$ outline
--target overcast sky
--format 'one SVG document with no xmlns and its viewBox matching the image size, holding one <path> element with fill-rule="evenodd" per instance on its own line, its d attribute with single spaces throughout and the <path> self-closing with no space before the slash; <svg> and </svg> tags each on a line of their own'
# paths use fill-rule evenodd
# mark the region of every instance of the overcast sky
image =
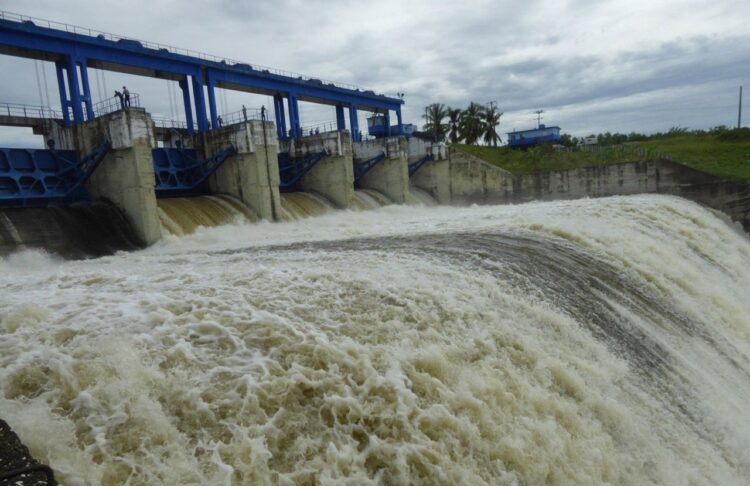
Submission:
<svg viewBox="0 0 750 486">
<path fill-rule="evenodd" d="M 462 1 L 416 0 L 398 1 L 292 0 L 260 1 L 134 0 L 117 2 L 66 0 L 0 0 L 0 9 L 219 55 L 225 57 L 358 85 L 380 92 L 405 92 L 404 121 L 422 124 L 421 115 L 426 104 L 437 102 L 462 109 L 471 101 L 486 103 L 494 100 L 502 112 L 501 132 L 529 128 L 535 125 L 534 110 L 544 109 L 545 122 L 575 136 L 607 131 L 654 132 L 676 126 L 699 128 L 736 124 L 739 85 L 750 87 L 750 0 L 590 0 Z M 108 73 L 90 78 L 96 98 L 127 82 L 131 91 L 141 93 L 145 107 L 152 113 L 168 117 L 178 108 L 170 101 L 167 82 Z M 0 101 L 40 104 L 33 61 L 0 56 Z M 226 92 L 219 97 L 220 112 L 268 103 L 266 98 Z M 335 119 L 332 109 L 303 106 L 303 125 Z M 0 130 L 0 145 L 27 140 L 23 132 Z M 51 103 L 59 105 L 51 65 L 45 66 Z"/>
</svg>

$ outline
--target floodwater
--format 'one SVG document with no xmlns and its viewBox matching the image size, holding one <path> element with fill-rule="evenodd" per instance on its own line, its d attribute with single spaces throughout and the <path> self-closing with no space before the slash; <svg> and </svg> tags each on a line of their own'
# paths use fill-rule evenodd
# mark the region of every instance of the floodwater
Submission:
<svg viewBox="0 0 750 486">
<path fill-rule="evenodd" d="M 40 251 L 17 252 L 0 262 L 0 412 L 40 460 L 50 464 L 64 484 L 748 484 L 750 464 L 750 241 L 724 218 L 691 202 L 666 196 L 634 196 L 603 199 L 460 208 L 391 205 L 368 211 L 337 211 L 285 223 L 235 221 L 213 228 L 197 227 L 187 236 L 171 235 L 150 249 L 90 260 L 64 261 Z"/>
</svg>

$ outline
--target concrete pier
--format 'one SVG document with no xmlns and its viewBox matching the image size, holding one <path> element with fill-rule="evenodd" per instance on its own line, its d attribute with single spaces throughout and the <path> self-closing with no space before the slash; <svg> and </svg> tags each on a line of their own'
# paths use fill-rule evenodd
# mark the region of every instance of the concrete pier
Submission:
<svg viewBox="0 0 750 486">
<path fill-rule="evenodd" d="M 427 192 L 440 204 L 451 204 L 452 200 L 451 185 L 451 164 L 448 158 L 446 149 L 443 144 L 434 144 L 422 141 L 415 138 L 409 139 L 409 163 L 415 162 L 425 156 L 425 154 L 429 155 L 432 159 L 427 162 L 414 174 L 410 178 L 410 183 L 416 187 Z"/>
<path fill-rule="evenodd" d="M 366 160 L 384 152 L 387 157 L 379 162 L 358 181 L 359 187 L 376 190 L 386 196 L 396 204 L 406 204 L 409 192 L 408 155 L 408 144 L 405 137 L 395 137 L 386 139 L 379 139 L 353 144 L 355 160 Z"/>
<path fill-rule="evenodd" d="M 320 152 L 324 149 L 328 155 L 318 162 L 300 181 L 300 188 L 304 191 L 316 192 L 326 197 L 339 208 L 344 209 L 352 207 L 354 199 L 354 176 L 352 142 L 348 130 L 323 133 L 286 141 L 282 145 L 281 151 L 288 150 L 292 157 L 297 158 Z"/>
<path fill-rule="evenodd" d="M 67 128 L 55 128 L 50 136 L 55 140 L 57 148 L 76 150 L 80 157 L 90 153 L 106 139 L 110 140 L 112 147 L 85 184 L 93 199 L 103 199 L 111 202 L 125 213 L 138 237 L 144 245 L 151 245 L 162 237 L 154 188 L 155 180 L 151 150 L 156 145 L 153 133 L 153 124 L 144 109 L 132 108 L 104 115 L 93 120 Z"/>
<path fill-rule="evenodd" d="M 210 177 L 208 183 L 210 192 L 214 194 L 224 193 L 238 198 L 261 218 L 271 221 L 280 219 L 280 209 L 278 151 L 277 133 L 273 123 L 254 120 L 229 126 L 200 135 L 205 157 L 208 158 L 225 149 L 231 143 L 237 152 L 223 162 Z"/>
</svg>

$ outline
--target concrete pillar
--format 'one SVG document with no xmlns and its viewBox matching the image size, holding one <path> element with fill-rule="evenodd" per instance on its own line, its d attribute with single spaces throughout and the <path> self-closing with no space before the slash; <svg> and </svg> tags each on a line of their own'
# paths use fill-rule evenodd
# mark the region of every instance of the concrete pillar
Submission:
<svg viewBox="0 0 750 486">
<path fill-rule="evenodd" d="M 354 178 L 352 145 L 350 133 L 345 131 L 328 132 L 301 138 L 290 145 L 291 156 L 299 158 L 325 150 L 328 155 L 318 162 L 301 180 L 299 186 L 301 190 L 316 192 L 326 197 L 338 207 L 344 209 L 351 207 L 354 199 Z"/>
<path fill-rule="evenodd" d="M 354 152 L 358 159 L 365 159 L 370 158 L 381 152 L 386 152 L 386 157 L 369 170 L 358 182 L 359 187 L 376 190 L 385 195 L 395 203 L 400 204 L 406 203 L 409 194 L 408 151 L 407 140 L 403 137 L 395 137 L 390 139 L 381 139 L 360 144 L 354 144 Z"/>
<path fill-rule="evenodd" d="M 205 136 L 204 157 L 210 157 L 224 149 L 232 142 L 237 152 L 222 163 L 210 177 L 208 181 L 210 191 L 215 194 L 227 194 L 238 198 L 262 219 L 271 220 L 280 220 L 281 216 L 280 209 L 277 132 L 273 123 L 253 120 L 210 131 Z"/>
<path fill-rule="evenodd" d="M 145 245 L 153 244 L 161 238 L 161 230 L 154 187 L 155 180 L 151 150 L 154 146 L 153 124 L 145 110 L 137 108 L 115 112 L 73 127 L 76 149 L 80 157 L 91 152 L 104 141 L 105 137 L 109 139 L 112 147 L 86 183 L 86 187 L 94 199 L 108 199 L 121 209 L 129 219 L 137 235 Z"/>
<path fill-rule="evenodd" d="M 446 155 L 442 145 L 436 146 L 427 146 L 423 143 L 415 143 L 419 141 L 412 138 L 410 141 L 410 149 L 414 149 L 410 155 L 409 162 L 413 162 L 423 157 L 425 152 L 431 154 L 432 160 L 427 162 L 414 174 L 410 177 L 410 183 L 416 187 L 427 192 L 441 204 L 452 204 L 451 169 L 451 165 L 450 161 Z M 417 148 L 422 149 L 415 152 Z"/>
</svg>

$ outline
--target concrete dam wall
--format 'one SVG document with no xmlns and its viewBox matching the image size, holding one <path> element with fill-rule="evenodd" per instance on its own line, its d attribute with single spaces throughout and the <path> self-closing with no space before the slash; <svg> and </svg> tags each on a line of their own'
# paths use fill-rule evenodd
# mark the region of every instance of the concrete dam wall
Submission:
<svg viewBox="0 0 750 486">
<path fill-rule="evenodd" d="M 516 175 L 459 150 L 451 149 L 447 160 L 432 161 L 424 166 L 413 178 L 412 183 L 428 192 L 442 204 L 492 204 L 519 203 L 531 201 L 605 197 L 609 196 L 654 193 L 680 196 L 724 213 L 750 231 L 750 184 L 722 179 L 668 160 L 655 160 Z"/>
</svg>

